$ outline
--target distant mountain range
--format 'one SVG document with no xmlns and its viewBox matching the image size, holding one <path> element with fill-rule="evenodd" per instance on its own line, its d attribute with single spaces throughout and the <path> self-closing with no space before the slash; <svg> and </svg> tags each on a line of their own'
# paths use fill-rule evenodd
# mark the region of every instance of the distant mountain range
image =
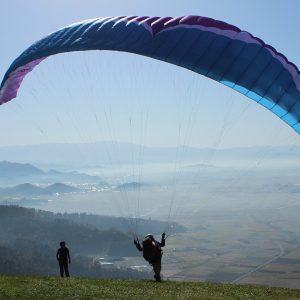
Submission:
<svg viewBox="0 0 300 300">
<path fill-rule="evenodd" d="M 299 160 L 300 156 L 300 146 L 271 146 L 242 148 L 224 149 L 196 148 L 183 146 L 166 148 L 158 147 L 146 147 L 129 143 L 113 142 L 95 142 L 97 143 L 75 144 L 46 144 L 36 145 L 0 147 L 0 159 L 3 160 L 19 162 L 27 162 L 48 168 L 55 168 L 63 166 L 68 168 L 72 167 L 77 169 L 83 167 L 96 166 L 100 167 L 104 165 L 112 164 L 155 163 L 163 163 L 174 162 L 176 159 L 182 161 L 204 162 L 208 160 L 219 161 L 223 161 L 256 160 L 262 157 L 266 160 Z M 35 172 L 39 170 L 31 170 Z"/>
<path fill-rule="evenodd" d="M 136 182 L 126 182 L 114 187 L 102 180 L 97 176 L 92 176 L 75 172 L 61 172 L 54 170 L 46 172 L 30 164 L 13 163 L 5 161 L 1 161 L 0 164 L 0 197 L 27 197 L 49 195 L 59 193 L 59 194 L 66 193 L 71 193 L 83 191 L 84 190 L 65 183 L 68 182 L 74 184 L 78 184 L 88 183 L 97 189 L 110 188 L 117 191 L 134 190 L 148 186 L 147 184 Z M 54 182 L 59 180 L 63 182 Z"/>
<path fill-rule="evenodd" d="M 0 197 L 27 197 L 38 196 L 49 195 L 58 193 L 60 194 L 65 193 L 78 192 L 81 190 L 79 189 L 65 184 L 59 183 L 53 184 L 48 186 L 44 188 L 28 183 L 24 183 L 26 184 L 15 185 L 17 186 L 6 188 L 0 188 Z"/>
<path fill-rule="evenodd" d="M 16 163 L 5 161 L 0 161 L 0 186 L 8 186 L 20 184 L 27 182 L 31 183 L 42 184 L 53 184 L 59 182 L 66 183 L 70 182 L 75 183 L 99 183 L 102 181 L 100 177 L 96 176 L 92 176 L 76 172 L 61 172 L 54 170 L 44 171 L 30 164 Z M 62 186 L 55 186 L 58 190 Z"/>
</svg>

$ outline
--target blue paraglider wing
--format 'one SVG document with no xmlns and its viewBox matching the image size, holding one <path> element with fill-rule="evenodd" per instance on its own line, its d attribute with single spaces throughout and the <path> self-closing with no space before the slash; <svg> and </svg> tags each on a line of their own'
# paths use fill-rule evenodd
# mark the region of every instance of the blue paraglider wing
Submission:
<svg viewBox="0 0 300 300">
<path fill-rule="evenodd" d="M 230 24 L 208 18 L 196 16 L 188 16 L 175 18 L 167 17 L 163 18 L 155 17 L 109 17 L 82 21 L 63 28 L 45 37 L 28 48 L 14 61 L 6 73 L 0 87 L 0 105 L 16 97 L 19 88 L 24 77 L 37 65 L 48 56 L 64 52 L 94 50 L 108 50 L 129 52 L 146 56 L 171 63 L 188 69 L 217 81 L 230 87 L 262 105 L 277 115 L 300 134 L 300 77 L 298 68 L 284 56 L 258 38 Z"/>
</svg>

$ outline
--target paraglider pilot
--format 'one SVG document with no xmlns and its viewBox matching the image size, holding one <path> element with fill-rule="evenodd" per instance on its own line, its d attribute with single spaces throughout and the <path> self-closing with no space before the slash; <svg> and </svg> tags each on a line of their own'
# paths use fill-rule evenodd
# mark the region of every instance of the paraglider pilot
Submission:
<svg viewBox="0 0 300 300">
<path fill-rule="evenodd" d="M 138 250 L 143 252 L 143 256 L 146 261 L 151 265 L 152 265 L 154 273 L 154 277 L 157 281 L 161 281 L 161 275 L 160 277 L 161 267 L 161 261 L 163 252 L 161 248 L 165 246 L 165 233 L 163 233 L 161 238 L 161 242 L 156 241 L 153 235 L 152 234 L 148 234 L 144 239 L 141 245 L 138 239 L 134 239 L 134 243 Z"/>
<path fill-rule="evenodd" d="M 69 250 L 66 246 L 66 244 L 63 240 L 61 243 L 60 241 L 60 248 L 57 250 L 56 257 L 58 261 L 60 269 L 60 273 L 61 277 L 64 277 L 64 272 L 66 276 L 67 277 L 71 276 L 69 275 L 68 264 L 71 263 L 70 254 L 69 255 Z"/>
</svg>

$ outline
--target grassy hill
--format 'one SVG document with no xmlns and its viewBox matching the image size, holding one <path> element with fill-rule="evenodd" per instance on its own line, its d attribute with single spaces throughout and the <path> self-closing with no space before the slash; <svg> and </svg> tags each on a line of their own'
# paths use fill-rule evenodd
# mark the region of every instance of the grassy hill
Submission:
<svg viewBox="0 0 300 300">
<path fill-rule="evenodd" d="M 205 283 L 177 282 L 166 281 L 161 283 L 144 280 L 139 281 L 127 280 L 93 279 L 79 278 L 38 277 L 18 276 L 0 276 L 0 299 L 104 299 L 126 299 L 130 300 L 139 299 L 173 299 L 220 299 L 224 300 L 229 299 L 273 299 L 281 299 L 285 300 L 290 299 L 300 299 L 300 290 L 281 288 L 272 288 L 261 286 L 237 285 Z"/>
</svg>

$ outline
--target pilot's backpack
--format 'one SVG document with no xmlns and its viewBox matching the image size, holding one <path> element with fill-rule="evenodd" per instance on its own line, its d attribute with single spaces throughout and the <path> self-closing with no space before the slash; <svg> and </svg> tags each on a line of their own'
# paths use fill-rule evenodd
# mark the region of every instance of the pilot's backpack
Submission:
<svg viewBox="0 0 300 300">
<path fill-rule="evenodd" d="M 160 259 L 161 253 L 160 247 L 156 244 L 157 243 L 150 238 L 152 237 L 146 237 L 143 241 L 142 243 L 143 247 L 143 255 L 144 259 L 150 263 L 151 263 Z"/>
</svg>

